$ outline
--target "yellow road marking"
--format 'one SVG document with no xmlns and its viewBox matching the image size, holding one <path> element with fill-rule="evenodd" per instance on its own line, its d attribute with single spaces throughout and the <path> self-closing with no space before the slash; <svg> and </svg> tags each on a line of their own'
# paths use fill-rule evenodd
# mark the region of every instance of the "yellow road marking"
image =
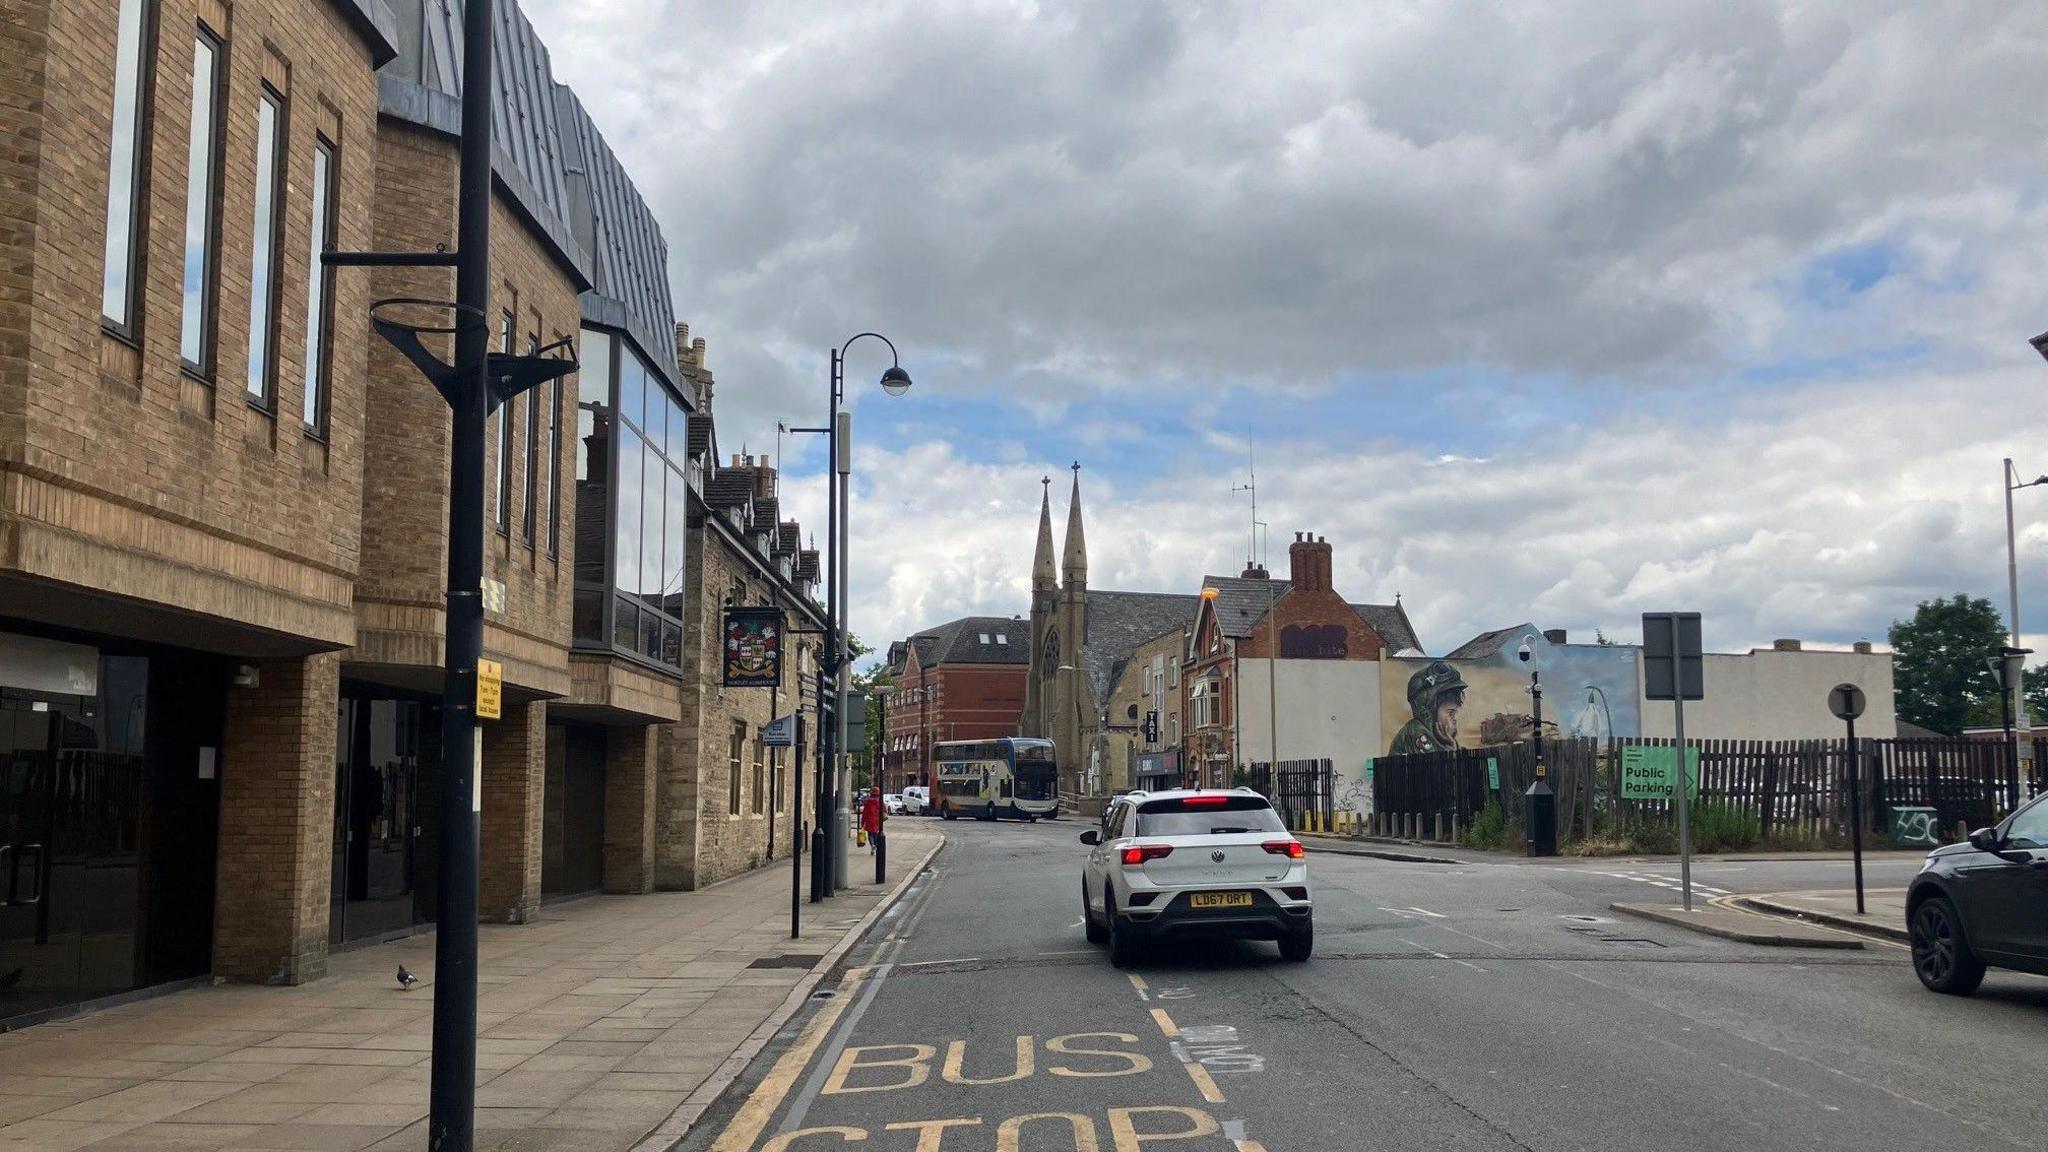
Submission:
<svg viewBox="0 0 2048 1152">
<path fill-rule="evenodd" d="M 1127 974 L 1128 979 L 1141 998 L 1149 1001 L 1149 996 L 1147 990 L 1148 986 L 1141 976 L 1134 974 Z"/>
<path fill-rule="evenodd" d="M 804 1029 L 795 1043 L 777 1061 L 769 1073 L 755 1089 L 712 1147 L 712 1152 L 749 1152 L 827 1036 L 855 997 L 869 969 L 859 967 L 850 969 L 835 998 L 826 1004 Z"/>
<path fill-rule="evenodd" d="M 1180 1030 L 1163 1008 L 1152 1008 L 1151 1014 L 1157 1025 L 1168 1039 L 1177 1038 L 1180 1034 Z"/>
<path fill-rule="evenodd" d="M 1234 1140 L 1237 1152 L 1266 1152 L 1264 1146 L 1258 1141 L 1247 1139 Z"/>
<path fill-rule="evenodd" d="M 1211 1103 L 1221 1103 L 1225 1100 L 1212 1076 L 1203 1065 L 1193 1062 L 1183 1064 L 1205 1101 Z"/>
</svg>

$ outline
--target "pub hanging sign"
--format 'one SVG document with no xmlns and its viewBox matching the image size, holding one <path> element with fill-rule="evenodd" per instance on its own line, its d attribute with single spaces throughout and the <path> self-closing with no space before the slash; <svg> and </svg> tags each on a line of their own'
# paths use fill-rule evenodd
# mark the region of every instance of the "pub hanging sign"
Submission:
<svg viewBox="0 0 2048 1152">
<path fill-rule="evenodd" d="M 724 687 L 780 687 L 782 679 L 783 640 L 785 633 L 783 612 L 775 607 L 728 607 L 724 611 L 723 682 Z"/>
</svg>

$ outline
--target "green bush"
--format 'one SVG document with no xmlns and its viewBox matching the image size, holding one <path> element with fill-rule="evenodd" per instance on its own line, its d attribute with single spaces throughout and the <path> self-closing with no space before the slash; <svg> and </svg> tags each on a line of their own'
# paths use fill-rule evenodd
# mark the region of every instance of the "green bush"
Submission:
<svg viewBox="0 0 2048 1152">
<path fill-rule="evenodd" d="M 1501 847 L 1505 839 L 1507 820 L 1505 811 L 1497 799 L 1489 796 L 1486 806 L 1471 822 L 1465 830 L 1462 838 L 1465 846 L 1476 849 L 1494 850 Z"/>
<path fill-rule="evenodd" d="M 1720 852 L 1746 849 L 1756 846 L 1761 840 L 1760 822 L 1756 814 L 1745 808 L 1721 802 L 1708 802 L 1697 805 L 1691 812 L 1694 850 L 1701 852 Z"/>
</svg>

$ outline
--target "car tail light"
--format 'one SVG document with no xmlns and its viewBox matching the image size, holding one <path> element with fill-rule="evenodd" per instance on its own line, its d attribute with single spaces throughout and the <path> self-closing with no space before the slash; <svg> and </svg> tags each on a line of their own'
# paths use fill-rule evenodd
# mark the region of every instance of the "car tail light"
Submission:
<svg viewBox="0 0 2048 1152">
<path fill-rule="evenodd" d="M 1150 860 L 1166 857 L 1173 851 L 1171 845 L 1157 844 L 1149 845 L 1132 845 L 1123 849 L 1121 855 L 1122 863 L 1126 866 L 1139 866 Z"/>
<path fill-rule="evenodd" d="M 1187 807 L 1214 806 L 1225 805 L 1231 797 L 1218 795 L 1198 795 L 1181 798 L 1180 804 Z"/>
<path fill-rule="evenodd" d="M 1283 855 L 1295 860 L 1305 859 L 1305 849 L 1299 842 L 1291 839 L 1268 841 L 1262 845 L 1265 852 L 1277 855 Z"/>
</svg>

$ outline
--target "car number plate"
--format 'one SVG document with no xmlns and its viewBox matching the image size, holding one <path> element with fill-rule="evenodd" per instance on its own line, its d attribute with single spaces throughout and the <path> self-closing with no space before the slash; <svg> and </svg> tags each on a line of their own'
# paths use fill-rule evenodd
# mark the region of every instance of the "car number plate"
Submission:
<svg viewBox="0 0 2048 1152">
<path fill-rule="evenodd" d="M 1253 903 L 1253 895 L 1248 892 L 1199 892 L 1190 894 L 1190 906 L 1197 908 L 1232 907 L 1250 907 Z"/>
</svg>

